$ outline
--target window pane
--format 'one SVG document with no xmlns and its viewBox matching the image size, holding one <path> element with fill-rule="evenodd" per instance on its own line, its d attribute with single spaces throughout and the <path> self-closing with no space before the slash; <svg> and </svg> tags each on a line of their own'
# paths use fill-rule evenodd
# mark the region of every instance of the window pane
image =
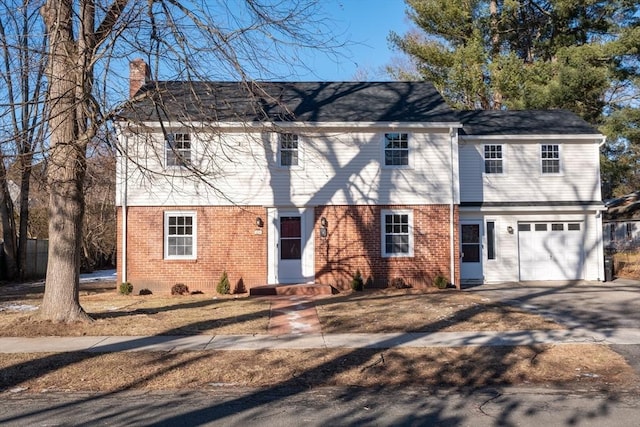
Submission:
<svg viewBox="0 0 640 427">
<path fill-rule="evenodd" d="M 560 223 L 553 223 L 551 226 L 551 230 L 554 231 L 563 231 L 564 229 L 564 224 Z"/>
<path fill-rule="evenodd" d="M 281 245 L 280 243 L 281 251 L 281 259 L 301 259 L 301 239 L 281 239 Z"/>
<path fill-rule="evenodd" d="M 475 224 L 465 224 L 461 226 L 462 230 L 462 243 L 479 243 L 479 238 L 480 234 L 479 229 L 479 225 Z"/>
<path fill-rule="evenodd" d="M 471 262 L 480 262 L 480 244 L 463 244 L 462 247 L 463 256 L 462 261 L 466 263 Z"/>
<path fill-rule="evenodd" d="M 541 224 L 535 224 L 535 231 L 547 231 L 547 224 L 543 224 L 545 223 Z"/>
<path fill-rule="evenodd" d="M 495 222 L 487 222 L 487 257 L 491 260 L 495 259 Z"/>
<path fill-rule="evenodd" d="M 394 214 L 385 214 L 383 219 L 385 232 L 383 244 L 384 246 L 384 253 L 389 254 L 411 254 L 409 214 Z"/>
<path fill-rule="evenodd" d="M 167 254 L 169 256 L 191 256 L 195 253 L 194 244 L 194 227 L 193 218 L 191 215 L 181 216 L 172 216 L 167 216 L 167 231 L 168 235 L 166 236 Z"/>
<path fill-rule="evenodd" d="M 297 166 L 299 163 L 298 140 L 298 135 L 294 134 L 280 134 L 280 166 Z"/>
<path fill-rule="evenodd" d="M 292 238 L 301 237 L 301 217 L 280 217 L 280 230 L 281 238 Z"/>
<path fill-rule="evenodd" d="M 568 230 L 571 231 L 579 231 L 580 229 L 580 224 L 578 223 L 572 223 L 568 224 Z"/>
<path fill-rule="evenodd" d="M 404 133 L 387 133 L 383 136 L 385 137 L 384 146 L 385 147 L 384 158 L 385 165 L 400 166 L 407 166 L 409 162 L 408 134 Z"/>
<path fill-rule="evenodd" d="M 523 232 L 531 231 L 531 225 L 529 224 L 518 224 L 518 231 Z"/>
<path fill-rule="evenodd" d="M 559 145 L 555 144 L 546 144 L 541 146 L 542 173 L 560 173 L 560 157 L 559 153 L 560 149 Z"/>
</svg>

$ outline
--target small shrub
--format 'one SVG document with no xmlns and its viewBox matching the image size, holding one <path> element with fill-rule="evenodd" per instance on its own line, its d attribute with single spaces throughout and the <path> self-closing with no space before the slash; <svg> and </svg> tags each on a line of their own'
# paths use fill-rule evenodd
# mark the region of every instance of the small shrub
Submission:
<svg viewBox="0 0 640 427">
<path fill-rule="evenodd" d="M 230 292 L 230 283 L 226 271 L 224 271 L 217 285 L 216 289 L 219 294 L 229 294 Z"/>
<path fill-rule="evenodd" d="M 363 279 L 359 270 L 357 270 L 353 277 L 352 281 L 351 282 L 351 286 L 352 290 L 357 291 L 363 291 L 364 287 L 364 283 Z"/>
<path fill-rule="evenodd" d="M 196 291 L 191 291 L 191 295 L 196 295 L 205 294 L 200 290 L 194 290 Z"/>
<path fill-rule="evenodd" d="M 189 295 L 189 290 L 187 285 L 180 283 L 176 283 L 171 289 L 171 295 Z"/>
<path fill-rule="evenodd" d="M 442 275 L 438 275 L 433 279 L 433 284 L 436 288 L 440 289 L 444 289 L 448 287 L 448 283 L 447 279 L 443 276 Z"/>
<path fill-rule="evenodd" d="M 133 289 L 133 285 L 129 282 L 122 282 L 120 285 L 119 289 L 119 293 L 123 295 L 128 295 L 132 293 Z"/>
<path fill-rule="evenodd" d="M 152 295 L 152 291 L 146 288 L 139 290 L 139 295 Z"/>
<path fill-rule="evenodd" d="M 392 279 L 390 283 L 392 288 L 393 287 L 397 289 L 402 289 L 409 288 L 412 286 L 408 284 L 407 284 L 403 278 L 397 277 Z"/>
</svg>

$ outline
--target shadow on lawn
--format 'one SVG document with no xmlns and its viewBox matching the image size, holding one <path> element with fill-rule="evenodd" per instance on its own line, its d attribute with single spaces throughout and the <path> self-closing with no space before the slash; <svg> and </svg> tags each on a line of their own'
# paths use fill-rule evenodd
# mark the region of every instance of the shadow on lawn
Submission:
<svg viewBox="0 0 640 427">
<path fill-rule="evenodd" d="M 261 416 L 270 416 L 270 403 L 294 398 L 315 387 L 333 385 L 337 376 L 351 369 L 371 369 L 372 374 L 385 375 L 383 366 L 363 366 L 380 355 L 394 350 L 353 349 L 342 352 L 339 357 L 319 360 L 318 365 L 301 372 L 293 377 L 268 387 L 250 391 L 242 395 L 211 404 L 203 408 L 190 409 L 170 415 L 150 425 L 166 425 L 183 424 L 188 420 L 206 423 L 218 422 L 232 416 L 236 419 L 244 417 L 244 421 L 251 422 Z M 518 358 L 513 356 L 517 347 L 469 347 L 464 360 L 426 360 L 438 368 L 427 386 L 434 389 L 456 386 L 459 392 L 470 400 L 479 387 L 509 385 L 507 374 Z M 5 390 L 19 385 L 22 381 L 32 378 L 28 372 L 38 372 L 32 376 L 39 376 L 97 356 L 93 353 L 78 353 L 71 355 L 54 354 L 0 370 L 1 388 Z M 446 400 L 426 399 L 415 405 L 417 410 L 393 420 L 394 424 L 443 423 L 447 424 L 470 423 L 471 419 L 452 418 L 447 414 L 450 409 Z M 137 378 L 129 383 L 123 390 L 131 390 L 167 372 L 185 367 L 207 356 L 197 354 L 175 363 L 178 353 L 162 353 L 157 356 L 167 365 L 151 375 Z M 512 418 L 516 413 L 534 416 L 538 410 L 534 404 L 515 400 L 500 406 L 500 413 L 492 415 L 499 424 L 506 425 L 515 422 Z M 333 410 L 328 412 L 324 424 L 343 423 L 350 415 L 335 410 L 335 405 L 370 396 L 371 390 L 366 388 L 350 388 L 338 396 L 339 402 L 332 402 Z M 73 405 L 65 404 L 38 411 L 25 410 L 20 416 L 9 418 L 0 418 L 0 423 L 21 422 L 34 416 L 66 410 L 75 405 L 117 395 L 119 390 L 73 401 Z M 592 413 L 586 414 L 577 412 L 564 421 L 558 420 L 559 424 L 572 424 L 588 415 L 591 419 L 608 414 L 607 406 L 619 398 L 614 390 L 610 390 L 605 405 Z M 351 421 L 359 424 L 374 423 L 382 414 L 375 409 L 361 415 Z M 412 334 L 403 334 L 385 342 L 391 348 L 415 339 Z M 404 384 L 385 386 L 384 392 L 400 396 L 407 389 Z M 422 329 L 437 331 L 450 324 L 440 321 L 422 325 Z M 459 320 L 469 320 L 478 313 L 472 308 L 460 312 Z M 545 294 L 556 292 L 572 285 L 542 290 Z M 402 363 L 407 366 L 407 375 L 411 376 L 412 360 L 408 359 Z M 114 409 L 111 417 L 118 415 L 128 416 L 125 408 L 119 412 Z M 175 335 L 177 330 L 167 330 L 161 335 Z M 145 409 L 152 410 L 154 402 L 149 402 Z M 523 303 L 528 299 L 523 297 L 519 301 Z M 531 293 L 529 300 L 538 295 Z M 562 401 L 564 395 L 555 397 Z M 330 408 L 317 408 L 324 411 Z"/>
</svg>

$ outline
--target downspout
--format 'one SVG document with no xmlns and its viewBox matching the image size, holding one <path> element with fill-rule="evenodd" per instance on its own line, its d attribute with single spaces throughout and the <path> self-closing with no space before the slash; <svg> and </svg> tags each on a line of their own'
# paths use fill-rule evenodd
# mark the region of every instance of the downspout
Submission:
<svg viewBox="0 0 640 427">
<path fill-rule="evenodd" d="M 122 282 L 127 283 L 127 199 L 128 167 L 128 153 L 129 137 L 126 133 L 124 136 L 125 143 L 124 152 L 124 163 L 122 167 L 123 171 L 123 177 L 121 177 L 123 185 L 122 196 Z"/>
<path fill-rule="evenodd" d="M 449 229 L 450 241 L 450 283 L 456 285 L 456 288 L 460 289 L 459 284 L 456 284 L 455 277 L 455 240 L 454 236 L 455 228 L 455 217 L 454 213 L 455 201 L 455 175 L 454 152 L 454 147 L 453 149 L 455 135 L 453 126 L 449 128 L 450 142 L 450 159 L 451 197 L 449 207 L 450 225 Z"/>
<path fill-rule="evenodd" d="M 596 223 L 596 233 L 598 265 L 598 279 L 604 283 L 606 275 L 604 261 L 605 256 L 604 252 L 603 217 L 603 210 L 598 210 L 595 215 Z M 603 135 L 602 141 L 598 144 L 598 148 L 596 151 L 598 170 L 598 176 L 601 176 L 600 165 L 600 148 L 605 145 L 607 141 L 607 137 Z M 584 262 L 586 263 L 586 258 Z"/>
</svg>

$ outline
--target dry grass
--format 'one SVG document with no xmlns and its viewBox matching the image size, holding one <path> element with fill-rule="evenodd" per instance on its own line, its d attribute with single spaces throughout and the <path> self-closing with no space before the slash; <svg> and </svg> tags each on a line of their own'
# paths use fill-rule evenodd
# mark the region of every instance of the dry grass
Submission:
<svg viewBox="0 0 640 427">
<path fill-rule="evenodd" d="M 454 290 L 425 291 L 388 289 L 353 293 L 347 296 L 320 301 L 316 305 L 323 332 L 329 333 L 346 332 L 362 333 L 393 332 L 476 331 L 537 330 L 561 329 L 562 327 L 553 321 L 524 311 L 512 306 L 494 304 L 478 296 Z"/>
<path fill-rule="evenodd" d="M 604 345 L 577 345 L 502 347 L 363 349 L 175 352 L 20 354 L 0 354 L 0 391 L 18 388 L 31 392 L 54 391 L 109 391 L 129 389 L 160 390 L 204 389 L 223 386 L 271 387 L 276 386 L 370 386 L 401 387 L 410 386 L 475 387 L 491 385 L 526 385 L 546 384 L 581 387 L 622 389 L 635 386 L 637 378 L 624 359 Z M 119 296 L 111 285 L 99 290 L 95 288 L 82 290 L 81 304 L 97 320 L 90 324 L 63 325 L 40 321 L 35 313 L 5 309 L 10 305 L 39 305 L 41 296 L 34 288 L 9 290 L 0 296 L 0 336 L 99 335 L 263 334 L 267 332 L 270 310 L 270 300 L 201 295 L 181 296 Z M 539 316 L 510 307 L 495 305 L 475 295 L 454 291 L 388 290 L 347 293 L 315 301 L 324 333 L 481 330 L 554 329 L 562 327 Z"/>
<path fill-rule="evenodd" d="M 5 308 L 23 304 L 36 307 L 41 303 L 36 294 L 17 295 L 10 301 L 0 301 L 0 336 L 31 336 L 173 335 L 264 334 L 268 332 L 271 304 L 269 300 L 234 296 L 191 295 L 185 296 L 152 295 L 148 296 L 121 296 L 111 289 L 107 292 L 83 291 L 81 305 L 96 320 L 92 323 L 64 325 L 39 320 L 37 311 L 29 312 Z M 525 312 L 516 307 L 493 304 L 476 295 L 455 291 L 385 289 L 353 293 L 345 293 L 319 300 L 315 302 L 323 333 L 369 333 L 373 332 L 525 330 L 530 329 L 545 330 L 562 328 L 557 324 L 540 316 Z"/>
<path fill-rule="evenodd" d="M 0 312 L 0 336 L 89 336 L 112 335 L 121 336 L 142 335 L 252 334 L 262 334 L 267 333 L 270 305 L 268 301 L 244 298 L 220 298 L 203 295 L 177 296 L 124 296 L 112 293 L 80 297 L 82 306 L 96 320 L 91 323 L 77 323 L 70 325 L 63 325 L 40 320 L 35 312 L 24 312 L 8 310 Z M 29 303 L 38 305 L 39 301 Z"/>
<path fill-rule="evenodd" d="M 528 347 L 392 349 L 382 351 L 369 349 L 349 350 L 291 350 L 214 352 L 126 353 L 94 354 L 88 353 L 40 354 L 0 354 L 0 391 L 16 388 L 25 388 L 31 392 L 54 391 L 82 391 L 105 392 L 127 389 L 152 390 L 198 390 L 223 386 L 246 386 L 257 387 L 280 386 L 364 386 L 405 387 L 410 386 L 475 387 L 491 385 L 534 385 L 545 384 L 580 387 L 625 389 L 633 387 L 638 378 L 619 355 L 600 345 L 541 345 Z"/>
<path fill-rule="evenodd" d="M 613 255 L 614 265 L 614 269 L 616 277 L 622 277 L 632 279 L 640 280 L 640 251 L 635 250 L 633 251 L 629 250 L 616 253 Z"/>
</svg>

